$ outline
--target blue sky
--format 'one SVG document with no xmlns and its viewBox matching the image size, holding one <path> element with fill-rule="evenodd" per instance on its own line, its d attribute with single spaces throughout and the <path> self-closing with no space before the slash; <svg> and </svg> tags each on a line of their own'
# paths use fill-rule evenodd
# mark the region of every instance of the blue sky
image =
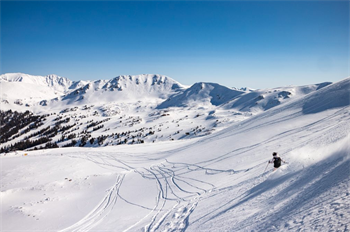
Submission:
<svg viewBox="0 0 350 232">
<path fill-rule="evenodd" d="M 107 1 L 103 2 L 87 1 L 17 1 L 1 1 L 1 73 L 20 72 L 36 75 L 56 74 L 74 80 L 83 80 L 110 79 L 119 75 L 131 75 L 148 73 L 168 75 L 179 82 L 188 85 L 201 81 L 218 83 L 231 87 L 244 87 L 261 88 L 318 83 L 325 81 L 337 81 L 349 76 L 349 1 L 296 1 L 292 2 L 278 1 L 223 1 L 219 2 L 209 1 Z"/>
</svg>

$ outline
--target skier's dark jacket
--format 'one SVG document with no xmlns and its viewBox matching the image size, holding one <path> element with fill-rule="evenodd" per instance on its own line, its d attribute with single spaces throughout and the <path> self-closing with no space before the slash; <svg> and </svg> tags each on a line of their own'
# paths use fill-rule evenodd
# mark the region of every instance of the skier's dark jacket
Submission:
<svg viewBox="0 0 350 232">
<path fill-rule="evenodd" d="M 272 160 L 271 159 L 271 164 L 273 162 L 274 163 L 274 167 L 277 168 L 279 168 L 281 165 L 282 159 L 278 156 L 274 156 Z"/>
</svg>

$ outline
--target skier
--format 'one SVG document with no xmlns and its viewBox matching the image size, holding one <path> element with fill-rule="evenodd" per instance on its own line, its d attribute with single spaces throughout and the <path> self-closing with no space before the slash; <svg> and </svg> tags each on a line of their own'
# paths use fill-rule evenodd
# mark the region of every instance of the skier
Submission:
<svg viewBox="0 0 350 232">
<path fill-rule="evenodd" d="M 276 152 L 273 152 L 273 159 L 268 161 L 268 163 L 274 163 L 274 169 L 273 171 L 277 170 L 281 165 L 281 162 L 286 163 L 283 159 L 282 161 L 282 158 L 278 156 Z"/>
</svg>

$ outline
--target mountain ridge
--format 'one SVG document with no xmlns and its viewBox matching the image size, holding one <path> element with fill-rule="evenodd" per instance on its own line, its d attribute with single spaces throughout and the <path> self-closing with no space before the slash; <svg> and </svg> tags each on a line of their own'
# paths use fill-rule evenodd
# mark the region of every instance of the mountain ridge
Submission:
<svg viewBox="0 0 350 232">
<path fill-rule="evenodd" d="M 174 107 L 222 107 L 226 109 L 233 109 L 246 112 L 257 112 L 266 110 L 281 104 L 281 102 L 298 95 L 302 96 L 332 83 L 329 82 L 320 84 L 297 87 L 284 87 L 272 89 L 260 90 L 255 90 L 247 88 L 230 88 L 216 83 L 204 82 L 195 83 L 191 86 L 186 86 L 164 75 L 153 74 L 131 75 L 121 75 L 108 80 L 82 81 L 72 81 L 67 78 L 56 75 L 36 76 L 20 73 L 9 73 L 0 75 L 0 83 L 7 86 L 1 95 L 3 103 L 13 103 L 16 102 L 29 107 L 32 106 L 34 111 L 40 106 L 57 105 L 59 106 L 67 104 L 75 105 L 94 104 L 99 104 L 102 102 L 126 102 L 130 103 L 140 101 L 148 101 L 153 104 L 153 108 L 162 109 Z M 19 86 L 24 83 L 33 85 L 32 87 L 28 85 L 22 87 L 16 92 L 16 85 Z M 10 104 L 9 107 L 4 108 L 9 108 L 16 107 Z M 34 84 L 41 87 L 35 88 Z M 6 90 L 11 89 L 11 94 Z M 16 110 L 21 110 L 18 106 Z"/>
<path fill-rule="evenodd" d="M 0 75 L 0 80 L 10 82 L 18 82 L 34 84 L 45 86 L 51 88 L 56 91 L 61 92 L 66 92 L 69 88 L 74 82 L 70 80 L 67 78 L 59 76 L 55 74 L 51 74 L 44 76 L 37 76 L 21 73 L 8 73 Z"/>
</svg>

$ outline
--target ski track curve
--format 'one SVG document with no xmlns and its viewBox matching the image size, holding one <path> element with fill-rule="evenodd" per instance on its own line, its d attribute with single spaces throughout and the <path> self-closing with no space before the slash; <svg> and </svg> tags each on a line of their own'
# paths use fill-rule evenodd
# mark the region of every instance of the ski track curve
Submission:
<svg viewBox="0 0 350 232">
<path fill-rule="evenodd" d="M 170 232 L 185 232 L 189 225 L 189 218 L 194 211 L 201 200 L 205 198 L 205 195 L 210 194 L 212 190 L 218 188 L 214 184 L 207 181 L 202 180 L 185 176 L 188 173 L 193 172 L 204 171 L 203 175 L 214 175 L 222 173 L 235 174 L 250 171 L 250 170 L 261 166 L 261 164 L 255 166 L 248 169 L 236 171 L 231 169 L 227 170 L 212 169 L 207 167 L 196 164 L 170 162 L 166 159 L 165 162 L 158 165 L 154 165 L 149 168 L 145 168 L 145 171 L 151 175 L 143 173 L 142 176 L 149 179 L 154 179 L 157 183 L 159 194 L 158 204 L 162 201 L 161 205 L 148 224 L 144 228 L 145 232 L 165 231 Z M 174 202 L 173 207 L 170 209 L 166 210 L 165 205 L 170 202 Z"/>
<path fill-rule="evenodd" d="M 88 231 L 100 223 L 101 223 L 104 218 L 113 210 L 116 203 L 118 199 L 119 189 L 122 184 L 125 175 L 118 175 L 116 181 L 116 183 L 108 190 L 106 195 L 100 203 L 87 215 L 76 223 L 62 230 L 59 231 L 62 232 L 66 232 L 70 231 L 71 232 Z"/>
</svg>

